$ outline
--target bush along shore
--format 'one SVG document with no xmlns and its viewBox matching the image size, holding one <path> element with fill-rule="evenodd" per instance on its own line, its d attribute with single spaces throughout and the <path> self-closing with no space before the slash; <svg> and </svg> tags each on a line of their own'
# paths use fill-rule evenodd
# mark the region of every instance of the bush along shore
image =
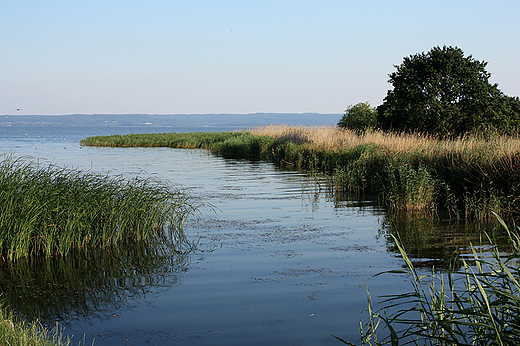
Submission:
<svg viewBox="0 0 520 346">
<path fill-rule="evenodd" d="M 493 133 L 474 134 L 453 138 L 441 139 L 426 135 L 372 131 L 360 133 L 332 126 L 320 127 L 305 127 L 273 125 L 250 129 L 245 132 L 139 134 L 91 137 L 81 141 L 81 145 L 110 146 L 160 146 L 176 148 L 202 148 L 224 156 L 243 158 L 270 160 L 282 166 L 288 166 L 314 173 L 328 174 L 337 189 L 359 194 L 369 193 L 378 195 L 379 201 L 391 211 L 409 211 L 446 212 L 448 218 L 465 219 L 491 219 L 491 211 L 503 216 L 518 216 L 520 212 L 520 138 L 513 136 L 504 136 Z"/>
<path fill-rule="evenodd" d="M 58 167 L 54 165 L 43 165 L 8 156 L 0 164 L 0 254 L 3 261 L 15 260 L 24 257 L 65 255 L 75 248 L 86 248 L 91 247 L 104 248 L 128 241 L 151 241 L 169 239 L 177 239 L 185 217 L 197 209 L 182 191 L 173 191 L 166 183 L 147 178 L 137 177 L 129 181 L 120 176 L 111 177 L 104 175 Z"/>
</svg>

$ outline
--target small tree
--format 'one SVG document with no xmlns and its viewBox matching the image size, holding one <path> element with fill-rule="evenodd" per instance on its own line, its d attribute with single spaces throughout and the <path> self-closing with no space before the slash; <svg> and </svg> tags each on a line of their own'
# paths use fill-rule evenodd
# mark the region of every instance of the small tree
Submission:
<svg viewBox="0 0 520 346">
<path fill-rule="evenodd" d="M 443 135 L 464 133 L 480 127 L 493 128 L 500 130 L 511 131 L 519 126 L 517 110 L 517 104 L 514 99 L 509 99 L 498 89 L 497 84 L 490 84 L 488 80 L 491 75 L 485 69 L 487 62 L 475 60 L 472 56 L 464 57 L 464 53 L 459 47 L 434 47 L 428 52 L 405 57 L 402 64 L 396 67 L 397 71 L 391 74 L 389 82 L 393 85 L 393 90 L 388 91 L 383 103 L 377 108 L 379 121 L 383 129 L 410 130 Z"/>
<path fill-rule="evenodd" d="M 365 102 L 361 102 L 354 105 L 350 105 L 345 111 L 345 113 L 337 125 L 342 128 L 345 128 L 353 130 L 359 133 L 363 133 L 376 127 L 377 125 L 377 113 L 375 108 L 370 106 L 369 101 Z"/>
</svg>

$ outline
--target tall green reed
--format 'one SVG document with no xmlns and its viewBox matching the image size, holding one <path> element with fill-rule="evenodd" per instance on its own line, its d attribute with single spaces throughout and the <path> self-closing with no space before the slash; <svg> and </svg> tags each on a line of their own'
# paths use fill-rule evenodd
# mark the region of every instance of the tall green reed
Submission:
<svg viewBox="0 0 520 346">
<path fill-rule="evenodd" d="M 360 327 L 360 342 L 365 345 L 514 345 L 520 344 L 520 270 L 519 266 L 520 250 L 520 237 L 518 231 L 510 231 L 502 219 L 496 216 L 507 234 L 508 249 L 498 246 L 496 240 L 488 237 L 491 247 L 471 246 L 471 257 L 462 260 L 463 266 L 462 270 L 443 273 L 433 272 L 429 275 L 424 275 L 417 271 L 398 238 L 394 238 L 407 269 L 387 272 L 405 274 L 409 277 L 412 288 L 411 292 L 383 297 L 381 308 L 376 308 L 368 290 L 368 320 Z M 347 344 L 354 344 L 336 337 Z"/>
<path fill-rule="evenodd" d="M 11 260 L 17 258 L 39 254 L 47 256 L 67 254 L 72 248 L 92 246 L 102 248 L 129 239 L 138 241 L 158 237 L 168 231 L 171 235 L 178 231 L 187 215 L 196 211 L 196 207 L 183 191 L 173 190 L 167 184 L 148 177 L 137 177 L 131 180 L 126 180 L 121 176 L 111 176 L 58 167 L 52 164 L 42 165 L 32 162 L 25 162 L 19 158 L 8 156 L 0 164 L 0 249 L 2 258 Z"/>
<path fill-rule="evenodd" d="M 439 181 L 426 165 L 420 164 L 414 165 L 410 163 L 401 161 L 394 158 L 389 158 L 380 171 L 378 177 L 380 179 L 379 188 L 380 197 L 384 203 L 392 210 L 396 211 L 403 210 L 411 211 L 415 210 L 434 211 L 437 198 Z"/>
</svg>

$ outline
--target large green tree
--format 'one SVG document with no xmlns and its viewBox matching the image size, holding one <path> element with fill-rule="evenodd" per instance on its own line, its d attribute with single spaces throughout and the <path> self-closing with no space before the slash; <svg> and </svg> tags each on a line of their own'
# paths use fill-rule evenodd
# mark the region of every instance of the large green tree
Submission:
<svg viewBox="0 0 520 346">
<path fill-rule="evenodd" d="M 511 132 L 519 126 L 518 100 L 506 96 L 499 90 L 497 85 L 489 82 L 490 73 L 485 70 L 487 62 L 475 60 L 471 55 L 466 57 L 460 47 L 433 47 L 429 52 L 405 57 L 401 65 L 395 66 L 397 70 L 389 76 L 393 89 L 388 91 L 383 103 L 377 108 L 380 126 L 385 129 L 426 132 L 434 134 L 444 135 L 464 133 L 480 127 L 491 128 Z"/>
</svg>

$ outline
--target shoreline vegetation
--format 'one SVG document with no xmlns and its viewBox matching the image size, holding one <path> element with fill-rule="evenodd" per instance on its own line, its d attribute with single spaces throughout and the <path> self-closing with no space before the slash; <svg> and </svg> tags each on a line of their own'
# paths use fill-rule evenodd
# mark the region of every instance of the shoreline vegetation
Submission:
<svg viewBox="0 0 520 346">
<path fill-rule="evenodd" d="M 37 256 L 47 257 L 67 255 L 74 248 L 105 248 L 127 242 L 162 241 L 169 239 L 173 241 L 179 237 L 177 233 L 182 232 L 182 225 L 187 215 L 196 211 L 196 208 L 183 191 L 175 191 L 166 183 L 147 177 L 138 176 L 128 180 L 121 176 L 111 176 L 32 162 L 27 162 L 12 156 L 6 156 L 0 164 L 0 253 L 2 262 Z"/>
<path fill-rule="evenodd" d="M 147 177 L 138 176 L 128 181 L 122 175 L 114 177 L 28 161 L 6 154 L 0 163 L 0 264 L 6 267 L 18 267 L 25 262 L 36 263 L 51 257 L 63 257 L 77 250 L 88 252 L 103 251 L 109 253 L 121 245 L 128 246 L 161 244 L 167 247 L 169 253 L 178 253 L 183 239 L 182 226 L 187 216 L 197 212 L 198 207 L 182 190 L 172 190 L 170 184 Z M 41 325 L 38 320 L 29 323 L 14 315 L 4 303 L 5 297 L 0 298 L 0 345 L 32 345 L 36 346 L 69 345 L 71 340 L 62 338 L 59 330 Z"/>
<path fill-rule="evenodd" d="M 443 217 L 452 219 L 493 220 L 492 212 L 504 217 L 517 217 L 520 210 L 520 137 L 493 133 L 477 133 L 451 138 L 440 139 L 429 135 L 372 131 L 359 134 L 354 131 L 333 126 L 319 126 L 311 127 L 280 125 L 269 125 L 249 129 L 248 131 L 180 133 L 135 134 L 90 137 L 81 141 L 80 145 L 91 146 L 195 148 L 206 149 L 223 157 L 269 160 L 283 167 L 291 167 L 309 172 L 328 175 L 337 190 L 361 195 L 368 193 L 377 195 L 380 203 L 391 212 L 415 212 L 442 213 Z"/>
<path fill-rule="evenodd" d="M 520 321 L 518 317 L 520 304 L 519 264 L 520 254 L 520 228 L 510 230 L 503 220 L 495 214 L 498 222 L 507 234 L 502 240 L 485 233 L 488 244 L 485 249 L 481 244 L 470 244 L 471 254 L 462 260 L 463 268 L 458 270 L 439 271 L 436 267 L 426 274 L 414 266 L 407 251 L 398 237 L 393 238 L 405 263 L 404 269 L 385 272 L 373 276 L 403 274 L 410 280 L 411 292 L 382 296 L 378 301 L 372 300 L 367 283 L 367 299 L 368 305 L 363 314 L 363 320 L 360 325 L 360 344 L 365 345 L 397 345 L 401 344 L 426 345 L 518 345 L 520 341 Z M 337 336 L 333 336 L 349 346 L 354 344 Z"/>
</svg>

